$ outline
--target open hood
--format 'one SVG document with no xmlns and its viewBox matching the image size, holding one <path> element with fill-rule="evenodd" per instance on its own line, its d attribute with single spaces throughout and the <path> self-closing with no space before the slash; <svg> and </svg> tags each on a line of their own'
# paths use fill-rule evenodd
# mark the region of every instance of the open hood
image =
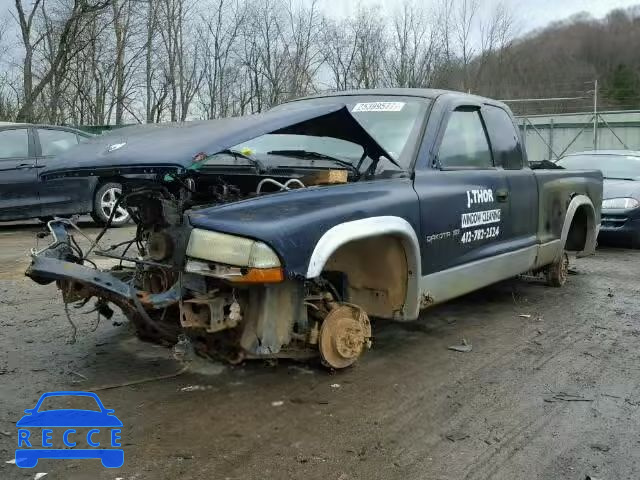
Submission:
<svg viewBox="0 0 640 480">
<path fill-rule="evenodd" d="M 194 163 L 194 157 L 200 153 L 211 155 L 265 134 L 274 133 L 333 137 L 359 144 L 374 158 L 390 156 L 355 119 L 344 104 L 332 104 L 307 106 L 300 104 L 294 107 L 272 111 L 260 114 L 214 120 L 171 124 L 142 125 L 120 129 L 92 139 L 62 154 L 40 173 L 44 179 L 72 176 L 104 175 L 134 173 L 153 173 L 169 169 L 178 170 L 186 169 Z"/>
</svg>

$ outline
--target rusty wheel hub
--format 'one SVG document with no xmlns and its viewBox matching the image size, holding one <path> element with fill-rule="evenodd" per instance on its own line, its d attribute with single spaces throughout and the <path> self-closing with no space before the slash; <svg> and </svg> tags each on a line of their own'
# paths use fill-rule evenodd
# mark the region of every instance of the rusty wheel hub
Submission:
<svg viewBox="0 0 640 480">
<path fill-rule="evenodd" d="M 330 366 L 337 369 L 347 367 L 354 363 L 364 350 L 370 346 L 371 340 L 371 327 L 367 314 L 360 308 L 353 305 L 342 305 L 332 310 L 323 321 L 319 338 L 319 348 L 323 361 Z"/>
</svg>

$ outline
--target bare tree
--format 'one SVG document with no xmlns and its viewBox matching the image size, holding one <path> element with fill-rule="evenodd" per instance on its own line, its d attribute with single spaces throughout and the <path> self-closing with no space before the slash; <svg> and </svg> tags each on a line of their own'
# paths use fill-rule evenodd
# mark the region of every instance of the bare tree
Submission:
<svg viewBox="0 0 640 480">
<path fill-rule="evenodd" d="M 480 52 L 474 60 L 475 69 L 470 88 L 476 89 L 486 71 L 490 72 L 492 89 L 490 94 L 499 95 L 502 91 L 502 80 L 505 76 L 510 49 L 513 40 L 514 18 L 510 10 L 502 3 L 498 3 L 487 19 L 480 23 Z"/>
<path fill-rule="evenodd" d="M 437 24 L 431 23 L 424 9 L 407 0 L 403 4 L 395 16 L 392 28 L 392 36 L 385 64 L 388 78 L 387 84 L 398 87 L 429 87 L 432 83 L 433 77 L 443 55 L 444 47 L 439 35 Z"/>
<path fill-rule="evenodd" d="M 239 66 L 235 58 L 236 52 L 239 48 L 239 36 L 246 20 L 247 8 L 237 0 L 217 0 L 211 14 L 201 17 L 206 29 L 201 33 L 200 38 L 204 84 L 206 91 L 203 97 L 203 105 L 205 109 L 207 118 L 223 117 L 228 115 L 231 110 L 233 85 L 238 79 L 237 73 Z"/>
<path fill-rule="evenodd" d="M 0 58 L 7 58 L 5 57 L 9 50 L 8 40 L 9 24 L 9 18 L 2 16 L 0 19 Z"/>
<path fill-rule="evenodd" d="M 255 71 L 252 73 L 261 75 L 261 79 L 257 84 L 254 94 L 258 101 L 258 111 L 276 104 L 286 97 L 287 62 L 288 58 L 285 52 L 285 40 L 283 32 L 284 18 L 283 3 L 278 0 L 260 0 L 253 3 L 252 8 L 258 10 L 249 24 L 249 30 L 255 37 L 252 43 L 253 55 L 257 55 L 258 63 L 254 65 Z"/>
<path fill-rule="evenodd" d="M 287 81 L 288 85 L 286 95 L 290 98 L 308 94 L 314 90 L 314 81 L 317 72 L 322 62 L 322 55 L 319 48 L 318 43 L 320 37 L 319 32 L 321 21 L 317 5 L 317 0 L 312 0 L 308 7 L 300 6 L 294 7 L 294 0 L 290 0 L 286 11 L 287 17 L 288 31 L 285 37 L 285 55 L 288 61 Z"/>
<path fill-rule="evenodd" d="M 42 0 L 35 0 L 30 11 L 26 14 L 23 8 L 21 0 L 15 2 L 22 39 L 25 51 L 23 63 L 22 80 L 23 78 L 23 89 L 25 100 L 25 105 L 21 108 L 19 116 L 27 121 L 31 121 L 33 117 L 32 111 L 34 98 L 33 91 L 33 59 L 34 51 L 38 44 L 44 39 L 44 35 L 39 35 L 34 41 L 32 38 L 32 30 L 34 18 Z"/>
<path fill-rule="evenodd" d="M 354 18 L 349 18 L 339 21 L 325 20 L 323 24 L 322 47 L 323 57 L 332 75 L 333 87 L 340 90 L 351 88 L 370 88 L 381 86 L 383 80 L 384 66 L 384 60 L 388 46 L 387 39 L 387 32 L 381 16 L 379 7 L 367 8 L 359 6 Z"/>
<path fill-rule="evenodd" d="M 504 2 L 482 10 L 480 0 L 438 0 L 427 4 L 418 0 L 405 0 L 390 18 L 381 8 L 359 6 L 353 16 L 336 19 L 322 13 L 319 0 L 167 0 L 16 0 L 12 15 L 19 27 L 21 50 L 18 58 L 9 44 L 0 17 L 0 117 L 32 121 L 42 119 L 54 123 L 100 124 L 214 118 L 262 111 L 288 99 L 328 88 L 342 89 L 383 87 L 436 87 L 466 90 L 498 98 L 524 96 L 569 96 L 587 89 L 584 84 L 598 75 L 603 97 L 619 107 L 637 104 L 640 93 L 640 65 L 631 46 L 640 41 L 640 9 L 613 12 L 602 21 L 580 15 L 515 41 L 515 18 Z"/>
<path fill-rule="evenodd" d="M 147 0 L 146 13 L 146 20 L 145 24 L 146 28 L 145 55 L 145 86 L 146 100 L 145 104 L 146 112 L 146 122 L 151 124 L 154 120 L 155 112 L 157 108 L 157 96 L 154 91 L 153 85 L 154 73 L 153 56 L 157 22 L 158 10 L 158 4 L 153 0 Z"/>
<path fill-rule="evenodd" d="M 352 72 L 352 85 L 356 88 L 375 88 L 382 85 L 384 60 L 387 47 L 387 38 L 383 17 L 378 6 L 370 8 L 359 7 L 355 17 L 350 22 L 350 27 L 352 31 L 356 49 Z"/>
<path fill-rule="evenodd" d="M 199 67 L 199 55 L 197 43 L 191 42 L 186 46 L 185 37 L 181 28 L 179 32 L 179 50 L 180 54 L 178 58 L 179 76 L 180 114 L 180 120 L 185 121 L 189 113 L 190 105 L 199 89 L 203 78 L 203 74 Z"/>
<path fill-rule="evenodd" d="M 65 65 L 76 54 L 85 46 L 74 41 L 74 39 L 79 37 L 85 20 L 90 16 L 105 9 L 109 5 L 110 0 L 91 1 L 87 0 L 74 0 L 72 5 L 65 18 L 60 19 L 60 31 L 57 37 L 55 53 L 48 67 L 34 86 L 33 63 L 34 50 L 44 39 L 47 32 L 33 32 L 33 22 L 39 7 L 44 6 L 44 0 L 35 0 L 31 10 L 26 14 L 21 0 L 15 0 L 16 9 L 25 55 L 23 62 L 23 102 L 17 114 L 17 120 L 33 121 L 33 107 L 36 100 L 46 87 L 51 83 L 59 69 Z"/>
<path fill-rule="evenodd" d="M 113 20 L 115 39 L 115 122 L 118 126 L 123 120 L 125 98 L 124 94 L 125 86 L 125 54 L 127 43 L 130 33 L 130 24 L 132 16 L 132 8 L 133 2 L 130 0 L 112 0 Z"/>
<path fill-rule="evenodd" d="M 462 88 L 466 91 L 470 89 L 470 65 L 476 52 L 471 38 L 475 20 L 478 12 L 479 5 L 478 0 L 459 0 L 459 4 L 455 16 L 455 35 L 458 45 L 462 67 Z"/>
<path fill-rule="evenodd" d="M 5 59 L 7 58 L 9 50 L 8 37 L 9 27 L 8 18 L 0 17 L 0 120 L 12 118 L 15 113 L 14 111 L 16 106 L 11 95 L 11 81 L 8 69 L 9 66 Z"/>
<path fill-rule="evenodd" d="M 185 32 L 187 25 L 194 17 L 195 2 L 188 0 L 162 0 L 159 13 L 158 25 L 166 58 L 165 73 L 170 93 L 169 97 L 170 105 L 170 121 L 185 120 L 188 114 L 189 107 L 202 81 L 202 75 L 198 63 L 198 46 L 193 31 Z"/>
<path fill-rule="evenodd" d="M 321 44 L 321 50 L 323 59 L 331 74 L 332 79 L 332 87 L 338 90 L 346 90 L 352 87 L 351 82 L 356 55 L 356 50 L 357 39 L 355 38 L 356 32 L 347 27 L 347 21 L 337 21 L 325 18 L 322 25 Z"/>
</svg>

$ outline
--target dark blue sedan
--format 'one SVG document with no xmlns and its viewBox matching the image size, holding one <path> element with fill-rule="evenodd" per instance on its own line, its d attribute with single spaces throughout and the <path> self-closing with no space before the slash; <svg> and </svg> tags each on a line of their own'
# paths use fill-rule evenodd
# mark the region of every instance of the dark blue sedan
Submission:
<svg viewBox="0 0 640 480">
<path fill-rule="evenodd" d="M 36 218 L 47 220 L 54 216 L 69 216 L 88 213 L 97 223 L 106 223 L 115 207 L 111 225 L 116 226 L 124 225 L 130 218 L 129 213 L 123 208 L 118 207 L 116 202 L 121 193 L 122 186 L 117 179 L 109 178 L 99 179 L 95 177 L 58 179 L 47 182 L 42 181 L 40 173 L 46 168 L 55 167 L 59 155 L 76 146 L 89 140 L 93 136 L 85 132 L 67 127 L 0 122 L 0 221 L 6 221 Z"/>
<path fill-rule="evenodd" d="M 565 156 L 558 161 L 558 165 L 565 168 L 575 170 L 579 169 L 590 170 L 596 169 L 602 171 L 604 179 L 603 184 L 603 197 L 601 223 L 599 239 L 604 240 L 623 241 L 635 248 L 640 248 L 640 151 L 620 150 L 600 150 L 575 153 Z"/>
</svg>

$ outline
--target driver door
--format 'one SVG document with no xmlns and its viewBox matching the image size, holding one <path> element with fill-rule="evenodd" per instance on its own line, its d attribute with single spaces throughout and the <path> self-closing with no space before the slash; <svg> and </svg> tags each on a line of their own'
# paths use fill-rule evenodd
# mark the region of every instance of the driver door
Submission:
<svg viewBox="0 0 640 480">
<path fill-rule="evenodd" d="M 432 160 L 432 168 L 416 172 L 414 185 L 419 198 L 422 230 L 422 267 L 423 275 L 444 271 L 459 266 L 505 253 L 510 248 L 504 234 L 509 223 L 508 186 L 504 171 L 495 165 L 488 137 L 480 111 L 480 105 L 455 105 L 447 113 L 436 140 L 435 156 Z"/>
</svg>

